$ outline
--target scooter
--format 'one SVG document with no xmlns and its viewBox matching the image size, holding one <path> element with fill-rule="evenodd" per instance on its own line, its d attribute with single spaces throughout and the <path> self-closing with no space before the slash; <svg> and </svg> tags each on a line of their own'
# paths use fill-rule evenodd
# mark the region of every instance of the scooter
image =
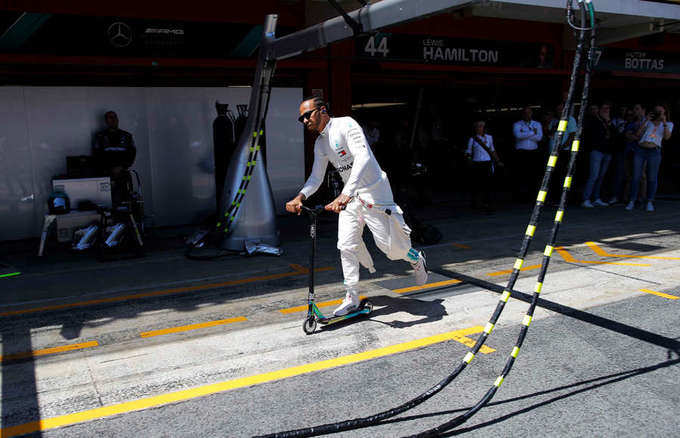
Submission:
<svg viewBox="0 0 680 438">
<path fill-rule="evenodd" d="M 332 324 L 363 315 L 367 315 L 371 313 L 373 309 L 372 303 L 366 299 L 362 299 L 357 309 L 345 315 L 339 316 L 325 316 L 316 305 L 314 287 L 315 282 L 314 278 L 317 235 L 318 215 L 323 212 L 323 207 L 318 207 L 314 209 L 304 206 L 300 208 L 310 217 L 310 234 L 312 245 L 310 258 L 309 279 L 308 308 L 307 316 L 303 324 L 303 330 L 308 335 L 313 334 L 317 327 L 317 323 L 324 325 Z"/>
</svg>

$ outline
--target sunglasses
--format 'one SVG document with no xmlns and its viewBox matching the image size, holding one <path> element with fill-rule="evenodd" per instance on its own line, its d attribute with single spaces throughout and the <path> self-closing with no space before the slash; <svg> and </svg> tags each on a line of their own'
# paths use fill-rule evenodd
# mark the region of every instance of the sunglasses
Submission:
<svg viewBox="0 0 680 438">
<path fill-rule="evenodd" d="M 319 109 L 317 108 L 316 108 L 303 113 L 298 119 L 298 120 L 300 123 L 304 123 L 305 120 L 310 118 L 313 113 Z"/>
</svg>

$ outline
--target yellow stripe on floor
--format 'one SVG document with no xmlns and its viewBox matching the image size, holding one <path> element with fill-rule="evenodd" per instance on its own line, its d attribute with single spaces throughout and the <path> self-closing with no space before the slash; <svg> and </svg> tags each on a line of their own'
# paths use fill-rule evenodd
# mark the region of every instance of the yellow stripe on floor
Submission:
<svg viewBox="0 0 680 438">
<path fill-rule="evenodd" d="M 680 298 L 680 297 L 659 292 L 647 289 L 640 289 L 640 291 L 651 294 L 655 295 L 669 299 L 676 300 Z"/>
<path fill-rule="evenodd" d="M 82 307 L 99 304 L 118 302 L 171 294 L 209 289 L 221 287 L 238 285 L 261 281 L 271 280 L 294 276 L 303 275 L 309 271 L 305 268 L 300 269 L 299 265 L 290 265 L 295 271 L 247 278 L 217 283 L 169 289 L 149 292 L 125 295 L 85 301 L 18 310 L 1 312 L 0 317 L 31 313 L 65 309 L 77 307 Z M 315 272 L 331 271 L 334 267 L 321 267 L 315 269 Z"/>
<path fill-rule="evenodd" d="M 393 292 L 401 294 L 401 293 L 405 293 L 420 290 L 451 285 L 454 284 L 461 283 L 462 280 L 452 279 L 450 280 L 446 280 L 437 282 L 429 283 L 419 286 L 414 286 L 397 289 L 394 289 Z"/>
<path fill-rule="evenodd" d="M 600 247 L 594 242 L 584 242 L 590 248 L 598 255 L 603 257 L 624 258 L 643 258 L 647 259 L 668 260 L 680 260 L 680 258 L 676 257 L 651 256 L 637 255 L 631 255 L 615 254 L 609 253 L 604 250 Z"/>
<path fill-rule="evenodd" d="M 94 347 L 99 345 L 97 341 L 91 341 L 89 342 L 72 344 L 31 351 L 9 354 L 0 356 L 0 362 L 4 362 L 52 354 Z"/>
<path fill-rule="evenodd" d="M 505 270 L 488 273 L 485 275 L 490 276 L 498 276 L 512 273 L 513 269 L 507 269 L 509 270 Z M 526 266 L 521 268 L 520 271 L 524 271 L 536 269 L 541 267 L 540 263 L 539 265 L 532 265 Z"/>
<path fill-rule="evenodd" d="M 156 330 L 140 333 L 140 337 L 144 338 L 168 334 L 181 332 L 228 324 L 238 322 L 247 321 L 247 318 L 241 316 L 239 317 L 212 321 L 201 323 Z"/>
<path fill-rule="evenodd" d="M 247 377 L 240 378 L 140 399 L 40 420 L 13 426 L 6 427 L 1 430 L 1 436 L 6 437 L 27 434 L 126 413 L 183 401 L 231 390 L 284 379 L 317 371 L 325 370 L 387 356 L 416 349 L 451 340 L 468 335 L 483 332 L 483 327 L 477 326 L 465 329 L 458 330 L 390 346 L 307 364 L 292 367 Z"/>
<path fill-rule="evenodd" d="M 611 265 L 634 266 L 650 266 L 649 264 L 629 263 L 611 262 L 597 261 L 579 260 L 575 258 L 563 247 L 556 247 L 554 248 L 563 259 L 568 263 L 585 264 L 592 264 Z"/>
</svg>

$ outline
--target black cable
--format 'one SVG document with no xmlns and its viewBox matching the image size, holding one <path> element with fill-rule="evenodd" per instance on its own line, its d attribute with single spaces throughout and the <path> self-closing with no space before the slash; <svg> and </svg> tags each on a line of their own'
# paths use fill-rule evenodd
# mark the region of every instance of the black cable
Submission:
<svg viewBox="0 0 680 438">
<path fill-rule="evenodd" d="M 350 16 L 347 13 L 339 4 L 336 0 L 328 0 L 331 6 L 339 13 L 340 13 L 347 25 L 351 27 L 355 37 L 363 32 L 361 23 L 356 21 Z"/>
<path fill-rule="evenodd" d="M 574 24 L 572 20 L 573 20 L 573 0 L 568 0 L 567 9 L 567 22 L 569 26 L 575 30 L 582 31 L 589 31 L 593 30 L 594 24 L 593 24 L 589 27 L 579 27 Z M 583 4 L 583 0 L 578 0 L 579 4 Z"/>
<path fill-rule="evenodd" d="M 373 425 L 411 409 L 429 399 L 450 384 L 467 366 L 478 352 L 492 331 L 510 296 L 510 291 L 518 279 L 520 270 L 531 243 L 544 201 L 547 195 L 547 190 L 566 126 L 566 124 L 558 129 L 553 138 L 553 150 L 543 180 L 542 186 L 535 206 L 516 262 L 505 291 L 484 330 L 472 348 L 461 361 L 454 371 L 424 393 L 397 407 L 371 416 L 306 428 L 270 434 L 259 437 L 275 438 L 304 437 L 315 436 L 356 429 Z M 585 31 L 581 29 L 570 82 L 570 87 L 561 120 L 568 124 L 568 118 L 572 110 L 573 95 L 581 61 Z M 469 411 L 469 415 L 463 421 L 472 416 L 489 401 L 497 389 L 495 385 L 487 401 L 483 399 Z M 561 222 L 566 196 L 566 188 L 565 188 L 558 213 Z M 580 0 L 582 22 L 585 21 L 585 9 L 583 4 Z M 516 345 L 521 345 L 527 332 L 522 333 Z M 534 293 L 535 302 L 539 293 Z M 572 161 L 576 157 L 572 151 Z M 586 106 L 582 105 L 581 114 Z"/>
<path fill-rule="evenodd" d="M 436 427 L 408 438 L 432 437 L 437 436 L 464 423 L 486 405 L 492 399 L 512 368 L 522 345 L 526 337 L 546 274 L 564 212 L 577 158 L 585 113 L 588 99 L 595 41 L 595 25 L 593 20 L 594 10 L 591 9 L 591 38 L 585 70 L 584 86 L 582 91 L 581 104 L 577 126 L 577 131 L 572 145 L 570 158 L 559 205 L 549 240 L 545 251 L 532 300 L 524 318 L 515 346 L 510 354 L 500 375 L 479 402 L 467 411 Z M 570 91 L 573 91 L 577 70 L 576 65 L 583 49 L 584 37 L 584 30 L 581 30 L 571 80 Z M 544 175 L 543 189 L 547 191 L 547 183 L 552 170 L 549 164 Z M 581 6 L 581 23 L 585 25 L 586 15 L 585 4 L 579 2 Z M 553 143 L 553 157 L 558 150 L 562 143 Z M 567 107 L 563 111 L 563 121 L 568 119 L 564 118 Z M 593 8 L 589 1 L 588 7 Z M 582 25 L 581 29 L 586 29 Z"/>
</svg>

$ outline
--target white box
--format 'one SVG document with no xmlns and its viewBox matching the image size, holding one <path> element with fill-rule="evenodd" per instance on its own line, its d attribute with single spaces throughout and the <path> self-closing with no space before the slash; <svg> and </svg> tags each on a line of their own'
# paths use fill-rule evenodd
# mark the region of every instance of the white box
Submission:
<svg viewBox="0 0 680 438">
<path fill-rule="evenodd" d="M 76 210 L 80 201 L 88 200 L 100 206 L 111 208 L 112 204 L 111 195 L 111 183 L 109 177 L 98 177 L 94 178 L 62 179 L 53 179 L 53 190 L 65 192 L 69 198 L 71 210 Z"/>
<path fill-rule="evenodd" d="M 68 242 L 72 240 L 73 234 L 76 230 L 86 227 L 94 223 L 99 223 L 100 219 L 100 215 L 95 211 L 72 211 L 67 214 L 57 215 L 56 221 L 57 229 L 57 240 L 60 242 Z"/>
</svg>

